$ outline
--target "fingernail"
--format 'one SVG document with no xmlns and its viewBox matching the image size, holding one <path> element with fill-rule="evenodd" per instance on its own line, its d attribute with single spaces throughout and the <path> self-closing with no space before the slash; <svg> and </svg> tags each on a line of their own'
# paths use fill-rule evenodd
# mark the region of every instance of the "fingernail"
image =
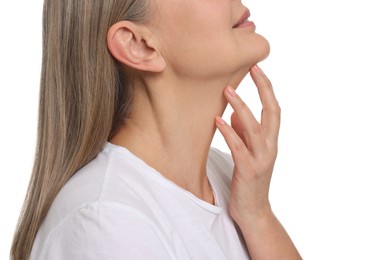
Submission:
<svg viewBox="0 0 390 260">
<path fill-rule="evenodd" d="M 256 64 L 256 65 L 253 66 L 254 70 L 258 73 L 260 74 L 264 74 L 264 73 L 260 67 Z"/>
<path fill-rule="evenodd" d="M 227 89 L 228 94 L 233 97 L 237 97 L 238 96 L 234 89 L 230 86 L 228 86 Z"/>
<path fill-rule="evenodd" d="M 225 125 L 226 123 L 221 117 L 217 116 L 216 119 L 217 124 L 221 125 Z"/>
</svg>

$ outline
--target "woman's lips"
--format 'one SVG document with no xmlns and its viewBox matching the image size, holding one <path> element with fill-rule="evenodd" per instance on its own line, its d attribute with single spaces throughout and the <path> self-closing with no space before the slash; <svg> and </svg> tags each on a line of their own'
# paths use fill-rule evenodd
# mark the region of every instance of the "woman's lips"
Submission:
<svg viewBox="0 0 390 260">
<path fill-rule="evenodd" d="M 255 26 L 254 22 L 248 20 L 250 16 L 250 12 L 247 8 L 239 20 L 233 27 L 234 28 L 239 28 L 248 27 L 252 26 L 253 27 Z"/>
<path fill-rule="evenodd" d="M 246 20 L 244 21 L 233 28 L 238 28 L 251 27 L 255 27 L 255 25 L 253 21 Z"/>
</svg>

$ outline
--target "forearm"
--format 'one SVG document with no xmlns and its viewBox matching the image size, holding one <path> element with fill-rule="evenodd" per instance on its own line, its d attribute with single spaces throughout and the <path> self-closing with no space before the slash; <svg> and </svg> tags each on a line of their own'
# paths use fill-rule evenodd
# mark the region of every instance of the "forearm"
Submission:
<svg viewBox="0 0 390 260">
<path fill-rule="evenodd" d="M 248 223 L 240 225 L 251 259 L 256 260 L 264 259 L 268 260 L 277 259 L 279 260 L 284 259 L 292 260 L 298 259 L 302 259 L 300 255 L 286 231 L 271 210 L 266 214 L 252 223 Z"/>
</svg>

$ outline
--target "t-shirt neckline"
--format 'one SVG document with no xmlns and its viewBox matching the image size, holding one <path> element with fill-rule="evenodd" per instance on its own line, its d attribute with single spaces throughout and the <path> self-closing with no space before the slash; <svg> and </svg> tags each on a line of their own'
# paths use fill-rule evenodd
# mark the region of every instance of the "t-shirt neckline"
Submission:
<svg viewBox="0 0 390 260">
<path fill-rule="evenodd" d="M 215 205 L 209 203 L 199 198 L 192 193 L 176 184 L 172 181 L 167 178 L 140 158 L 138 157 L 125 147 L 118 145 L 112 143 L 107 141 L 105 144 L 103 149 L 113 150 L 129 158 L 139 166 L 146 169 L 148 171 L 156 174 L 147 174 L 147 176 L 165 186 L 167 186 L 183 194 L 190 200 L 196 204 L 200 207 L 209 212 L 217 215 L 221 213 L 222 209 L 219 205 L 223 205 L 220 196 L 219 196 L 212 179 L 214 179 L 209 177 L 210 171 L 207 165 L 207 170 L 208 180 L 213 193 Z"/>
</svg>

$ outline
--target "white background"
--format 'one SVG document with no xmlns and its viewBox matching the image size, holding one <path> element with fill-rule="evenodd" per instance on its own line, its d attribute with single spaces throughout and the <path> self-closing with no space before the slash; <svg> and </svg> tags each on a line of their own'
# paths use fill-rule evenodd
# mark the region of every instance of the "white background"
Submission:
<svg viewBox="0 0 390 260">
<path fill-rule="evenodd" d="M 260 65 L 271 80 L 282 108 L 282 123 L 280 135 L 280 150 L 271 187 L 271 198 L 274 210 L 296 244 L 304 259 L 390 259 L 390 124 L 390 18 L 388 5 L 385 0 L 329 0 L 325 1 L 307 0 L 248 0 L 244 3 L 250 8 L 259 33 L 263 34 L 271 43 L 271 56 Z M 13 231 L 21 208 L 32 167 L 36 136 L 41 50 L 41 17 L 42 1 L 19 0 L 0 2 L 0 63 L 1 67 L 0 88 L 1 143 L 0 158 L 0 259 L 7 259 Z M 247 77 L 238 91 L 255 113 L 260 114 L 260 103 L 253 84 Z M 221 136 L 217 134 L 213 145 L 223 150 L 228 151 Z"/>
</svg>

